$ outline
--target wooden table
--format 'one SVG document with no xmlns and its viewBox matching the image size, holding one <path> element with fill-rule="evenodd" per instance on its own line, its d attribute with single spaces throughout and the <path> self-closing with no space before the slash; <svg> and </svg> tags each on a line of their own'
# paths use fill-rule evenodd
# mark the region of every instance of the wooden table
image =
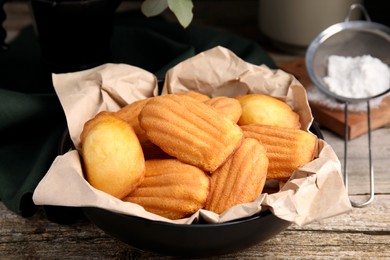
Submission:
<svg viewBox="0 0 390 260">
<path fill-rule="evenodd" d="M 375 190 L 376 196 L 374 202 L 365 208 L 354 208 L 351 213 L 323 220 L 301 227 L 292 224 L 288 229 L 267 241 L 236 253 L 217 257 L 213 259 L 382 259 L 390 259 L 390 177 L 389 173 L 390 165 L 390 126 L 372 131 L 372 144 L 375 171 Z M 126 259 L 174 259 L 174 258 L 141 251 L 133 248 L 107 235 L 88 221 L 70 225 L 61 225 L 48 221 L 42 211 L 30 218 L 23 218 L 6 209 L 4 205 L 0 202 L 0 259 L 45 259 L 64 258 L 89 259 L 93 258 Z M 350 152 L 348 159 L 350 167 L 350 189 L 351 198 L 355 200 L 365 199 L 369 189 L 368 185 L 367 136 L 365 135 L 349 142 Z M 335 150 L 342 162 L 344 140 L 327 131 L 323 130 L 324 138 Z"/>
</svg>

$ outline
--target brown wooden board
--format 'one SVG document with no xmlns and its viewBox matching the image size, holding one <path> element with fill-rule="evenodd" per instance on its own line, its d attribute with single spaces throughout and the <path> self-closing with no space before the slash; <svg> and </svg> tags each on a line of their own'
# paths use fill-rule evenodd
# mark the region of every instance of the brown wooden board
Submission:
<svg viewBox="0 0 390 260">
<path fill-rule="evenodd" d="M 327 128 L 339 136 L 344 137 L 344 129 L 345 125 L 344 114 L 344 110 L 332 110 L 322 105 L 310 102 L 310 105 L 314 119 L 321 125 Z M 290 62 L 279 64 L 279 68 L 295 76 L 302 84 L 307 89 L 314 87 L 314 86 L 307 73 L 303 57 Z M 367 116 L 366 112 L 350 112 L 348 114 L 348 139 L 353 139 L 368 132 Z M 390 95 L 382 100 L 382 104 L 378 108 L 372 109 L 370 114 L 371 130 L 379 128 L 390 123 Z"/>
</svg>

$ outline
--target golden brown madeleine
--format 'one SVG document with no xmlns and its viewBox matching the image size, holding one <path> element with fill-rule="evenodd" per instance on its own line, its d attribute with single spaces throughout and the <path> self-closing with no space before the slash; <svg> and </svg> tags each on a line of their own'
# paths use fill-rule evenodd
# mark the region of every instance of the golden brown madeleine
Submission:
<svg viewBox="0 0 390 260">
<path fill-rule="evenodd" d="M 197 166 L 205 171 L 212 172 L 220 166 L 237 148 L 242 141 L 243 137 L 243 133 L 239 126 L 232 122 L 215 109 L 203 103 L 186 96 L 171 94 L 153 98 L 147 103 L 142 110 L 139 117 L 141 127 L 145 130 L 147 135 L 150 140 L 168 154 L 184 162 Z"/>
<path fill-rule="evenodd" d="M 177 95 L 184 95 L 192 98 L 198 101 L 202 102 L 206 101 L 210 99 L 210 97 L 206 95 L 199 92 L 190 90 L 191 91 L 185 91 L 174 93 Z"/>
<path fill-rule="evenodd" d="M 263 189 L 267 175 L 268 161 L 265 148 L 256 140 L 251 138 L 245 138 L 242 144 L 232 157 L 224 163 L 221 167 L 217 169 L 211 177 L 211 193 L 205 208 L 206 209 L 220 214 L 229 208 L 235 205 L 254 201 L 258 195 L 260 195 Z"/>
<path fill-rule="evenodd" d="M 244 125 L 256 123 L 261 124 L 292 128 L 299 129 L 301 126 L 299 119 L 299 115 L 295 112 L 292 109 L 289 105 L 282 101 L 270 96 L 259 94 L 249 94 L 245 95 L 239 96 L 235 98 L 241 103 L 242 109 L 242 114 L 238 122 L 239 125 Z"/>
<path fill-rule="evenodd" d="M 136 101 L 125 106 L 113 114 L 116 116 L 129 123 L 133 128 L 139 140 L 144 154 L 145 160 L 154 159 L 158 159 L 169 158 L 171 157 L 150 141 L 146 135 L 145 131 L 140 127 L 139 122 L 138 115 L 139 117 L 140 112 L 144 106 L 151 98 L 148 98 Z"/>
<path fill-rule="evenodd" d="M 204 103 L 213 107 L 228 117 L 232 122 L 237 123 L 242 113 L 242 108 L 240 102 L 236 99 L 223 96 L 218 96 L 220 97 L 215 97 L 210 99 L 206 101 L 204 101 Z"/>
<path fill-rule="evenodd" d="M 204 207 L 209 194 L 210 186 L 210 177 L 205 172 L 194 166 L 183 163 L 176 159 L 164 159 L 160 160 L 147 160 L 146 163 L 145 179 L 137 189 L 122 200 L 136 203 L 142 206 L 148 211 L 170 219 L 179 219 L 190 215 L 194 213 L 198 210 Z"/>
<path fill-rule="evenodd" d="M 93 118 L 85 123 L 84 128 L 81 134 L 81 152 L 85 176 L 88 182 L 94 187 L 120 199 L 124 197 L 136 188 L 142 181 L 144 177 L 145 162 L 142 150 L 139 141 L 132 128 L 129 124 L 108 112 L 101 112 Z"/>
<path fill-rule="evenodd" d="M 245 137 L 257 139 L 266 149 L 269 160 L 267 179 L 288 179 L 296 168 L 304 165 L 313 160 L 316 152 L 318 141 L 315 135 L 299 129 L 286 128 L 256 124 L 241 126 L 244 132 Z"/>
<path fill-rule="evenodd" d="M 122 108 L 116 112 L 113 113 L 114 115 L 127 122 L 131 125 L 139 139 L 142 145 L 143 142 L 148 140 L 144 130 L 140 127 L 138 117 L 140 112 L 144 106 L 151 98 L 147 98 L 145 99 L 138 100 L 127 105 Z"/>
</svg>

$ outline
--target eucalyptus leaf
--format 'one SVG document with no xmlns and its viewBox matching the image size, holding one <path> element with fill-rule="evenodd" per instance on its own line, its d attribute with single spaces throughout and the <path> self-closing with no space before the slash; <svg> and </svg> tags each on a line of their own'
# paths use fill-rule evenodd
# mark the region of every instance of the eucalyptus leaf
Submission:
<svg viewBox="0 0 390 260">
<path fill-rule="evenodd" d="M 192 0 L 167 0 L 168 6 L 170 9 L 175 15 L 181 25 L 185 28 L 190 24 L 193 18 L 193 14 L 192 11 L 193 7 L 193 3 Z"/>
<path fill-rule="evenodd" d="M 156 16 L 160 14 L 169 7 L 168 6 L 167 0 L 146 0 L 142 3 L 141 8 L 141 10 L 144 15 L 148 17 Z"/>
</svg>

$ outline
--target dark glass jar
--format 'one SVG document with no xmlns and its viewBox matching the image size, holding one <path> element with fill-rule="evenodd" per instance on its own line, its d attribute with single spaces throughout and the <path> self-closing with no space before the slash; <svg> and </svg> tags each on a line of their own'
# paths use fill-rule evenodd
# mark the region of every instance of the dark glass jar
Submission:
<svg viewBox="0 0 390 260">
<path fill-rule="evenodd" d="M 110 47 L 113 23 L 113 18 L 115 11 L 121 0 L 30 0 L 33 15 L 40 45 L 42 58 L 44 66 L 48 74 L 57 73 L 72 72 L 87 69 L 111 61 Z"/>
</svg>

